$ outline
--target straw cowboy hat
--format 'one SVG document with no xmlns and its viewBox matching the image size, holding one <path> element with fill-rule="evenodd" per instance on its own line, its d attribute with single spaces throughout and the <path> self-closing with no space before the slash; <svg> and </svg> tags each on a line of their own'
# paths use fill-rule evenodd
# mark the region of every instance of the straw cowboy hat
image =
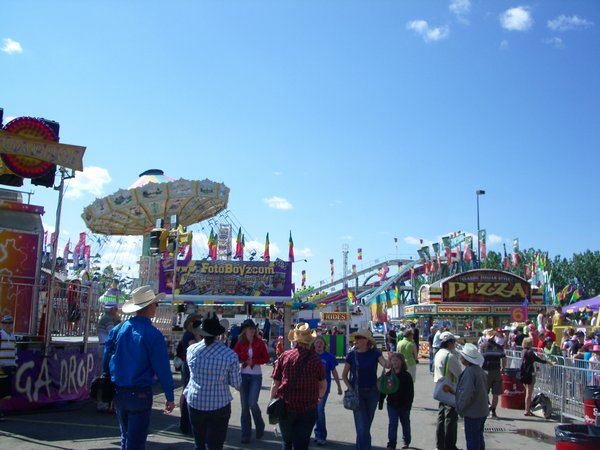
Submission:
<svg viewBox="0 0 600 450">
<path fill-rule="evenodd" d="M 195 313 L 188 315 L 184 321 L 183 325 L 183 329 L 187 330 L 189 325 L 194 322 L 200 320 L 202 320 L 202 315 L 198 313 Z"/>
<path fill-rule="evenodd" d="M 480 353 L 475 345 L 471 343 L 467 343 L 459 352 L 467 361 L 478 366 L 482 366 L 484 360 L 484 356 Z"/>
<path fill-rule="evenodd" d="M 211 311 L 207 315 L 202 322 L 200 328 L 194 328 L 194 332 L 200 336 L 211 337 L 219 336 L 225 333 L 226 329 L 221 325 L 218 317 L 215 313 Z"/>
<path fill-rule="evenodd" d="M 155 294 L 150 285 L 146 285 L 137 288 L 133 291 L 131 299 L 123 304 L 122 311 L 127 314 L 136 312 L 152 304 L 160 301 L 165 298 L 166 295 L 163 293 Z"/>
<path fill-rule="evenodd" d="M 308 324 L 304 322 L 296 325 L 294 329 L 290 330 L 288 334 L 288 340 L 294 342 L 310 345 L 313 343 L 317 335 L 316 330 L 311 330 Z"/>
<path fill-rule="evenodd" d="M 371 345 L 376 345 L 376 341 L 372 333 L 369 329 L 359 329 L 359 330 L 355 332 L 350 335 L 350 338 L 354 340 L 357 336 L 363 337 L 369 341 Z"/>
</svg>

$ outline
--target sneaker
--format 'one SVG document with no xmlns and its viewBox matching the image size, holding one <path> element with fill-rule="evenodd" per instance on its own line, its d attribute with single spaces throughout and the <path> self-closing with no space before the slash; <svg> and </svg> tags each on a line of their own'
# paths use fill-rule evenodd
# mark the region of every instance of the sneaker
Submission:
<svg viewBox="0 0 600 450">
<path fill-rule="evenodd" d="M 490 414 L 492 418 L 497 418 L 496 410 L 492 408 L 490 408 Z"/>
</svg>

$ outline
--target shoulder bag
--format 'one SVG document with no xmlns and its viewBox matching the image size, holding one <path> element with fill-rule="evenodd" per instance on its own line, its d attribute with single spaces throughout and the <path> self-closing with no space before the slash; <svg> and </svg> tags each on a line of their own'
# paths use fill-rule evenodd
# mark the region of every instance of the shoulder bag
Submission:
<svg viewBox="0 0 600 450">
<path fill-rule="evenodd" d="M 360 400 L 358 392 L 359 386 L 359 366 L 356 351 L 354 351 L 354 356 L 356 368 L 355 374 L 356 374 L 354 386 L 354 390 L 346 390 L 344 394 L 343 401 L 343 405 L 345 409 L 352 410 L 357 410 L 360 404 Z"/>
<path fill-rule="evenodd" d="M 455 384 L 451 382 L 447 374 L 448 367 L 447 369 L 450 353 L 448 353 L 445 360 L 443 370 L 443 375 L 436 383 L 433 393 L 433 398 L 438 401 L 447 405 L 454 407 L 456 407 Z"/>
<path fill-rule="evenodd" d="M 269 418 L 269 422 L 271 425 L 275 425 L 279 423 L 281 419 L 285 417 L 287 413 L 285 406 L 285 392 L 282 392 L 282 397 L 274 398 L 271 399 L 267 407 L 266 411 Z M 309 352 L 304 358 L 297 371 L 293 379 L 288 383 L 286 387 L 286 391 L 295 385 L 296 381 L 298 377 L 302 372 L 311 356 Z"/>
</svg>

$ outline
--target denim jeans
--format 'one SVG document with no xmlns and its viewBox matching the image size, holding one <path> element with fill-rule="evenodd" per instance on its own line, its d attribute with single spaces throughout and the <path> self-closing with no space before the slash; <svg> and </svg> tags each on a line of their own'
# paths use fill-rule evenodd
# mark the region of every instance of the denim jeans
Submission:
<svg viewBox="0 0 600 450">
<path fill-rule="evenodd" d="M 252 431 L 252 418 L 254 419 L 255 427 L 258 433 L 264 432 L 265 426 L 258 403 L 258 400 L 262 384 L 262 375 L 256 375 L 242 374 L 242 381 L 240 389 L 241 409 L 241 436 L 242 440 L 250 439 Z"/>
<path fill-rule="evenodd" d="M 153 400 L 152 387 L 124 388 L 117 387 L 115 394 L 115 406 L 121 434 L 121 450 L 144 450 L 148 433 Z"/>
<path fill-rule="evenodd" d="M 302 413 L 288 412 L 284 418 L 280 420 L 279 426 L 283 442 L 282 450 L 306 450 L 309 448 L 311 432 L 315 425 L 317 417 L 317 408 Z"/>
<path fill-rule="evenodd" d="M 464 428 L 467 447 L 467 450 L 485 450 L 484 433 L 484 425 L 487 417 L 478 418 L 474 418 L 464 417 Z"/>
<path fill-rule="evenodd" d="M 328 391 L 323 397 L 317 406 L 317 416 L 315 429 L 314 433 L 316 439 L 325 440 L 327 439 L 327 433 L 325 412 L 325 408 L 329 393 Z"/>
<path fill-rule="evenodd" d="M 410 409 L 403 407 L 398 408 L 387 404 L 387 409 L 389 421 L 388 430 L 388 442 L 387 447 L 394 449 L 397 444 L 397 436 L 398 422 L 400 422 L 402 426 L 403 442 L 405 445 L 409 445 L 411 441 L 410 414 Z"/>
<path fill-rule="evenodd" d="M 356 450 L 371 450 L 371 438 L 370 429 L 378 403 L 379 397 L 379 393 L 376 387 L 370 388 L 359 388 L 359 397 L 360 401 L 358 409 L 353 411 L 354 420 L 356 432 Z"/>
<path fill-rule="evenodd" d="M 436 433 L 436 448 L 439 450 L 456 450 L 458 415 L 456 409 L 443 403 L 439 403 Z"/>
<path fill-rule="evenodd" d="M 192 426 L 192 430 L 194 437 L 196 450 L 219 450 L 223 449 L 231 413 L 231 404 L 227 404 L 225 407 L 211 411 L 201 411 L 188 406 L 190 419 Z"/>
</svg>

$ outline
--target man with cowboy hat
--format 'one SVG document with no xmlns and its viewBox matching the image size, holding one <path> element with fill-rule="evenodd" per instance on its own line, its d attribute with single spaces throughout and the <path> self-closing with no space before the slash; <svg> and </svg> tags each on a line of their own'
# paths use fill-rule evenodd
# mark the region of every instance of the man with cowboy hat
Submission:
<svg viewBox="0 0 600 450">
<path fill-rule="evenodd" d="M 193 329 L 194 334 L 203 339 L 198 342 L 190 345 L 187 350 L 187 361 L 190 373 L 190 380 L 183 393 L 189 406 L 190 420 L 192 427 L 196 448 L 215 450 L 222 449 L 224 444 L 231 414 L 231 403 L 233 399 L 229 387 L 239 388 L 241 384 L 241 377 L 237 354 L 218 338 L 226 332 L 226 328 L 222 325 L 214 312 L 209 312 L 202 322 L 193 322 L 197 324 Z"/>
<path fill-rule="evenodd" d="M 15 337 L 13 333 L 13 317 L 10 315 L 4 315 L 0 320 L 0 400 L 11 396 L 13 375 L 16 370 L 17 350 Z M 0 410 L 0 421 L 4 421 L 2 412 Z"/>
<path fill-rule="evenodd" d="M 327 384 L 323 364 L 312 346 L 316 336 L 316 331 L 310 329 L 308 323 L 299 323 L 289 332 L 288 339 L 295 344 L 294 348 L 284 352 L 277 361 L 272 376 L 271 398 L 283 398 L 287 415 L 280 419 L 279 425 L 285 449 L 304 450 L 309 448 L 311 434 L 317 420 L 317 405 L 326 392 Z"/>
<path fill-rule="evenodd" d="M 487 377 L 485 371 L 481 367 L 484 362 L 484 356 L 479 352 L 474 344 L 467 343 L 459 353 L 461 361 L 465 368 L 460 376 L 456 389 L 456 408 L 459 414 L 464 417 L 464 423 L 465 437 L 467 445 L 467 450 L 481 450 L 485 449 L 484 437 L 484 426 L 488 412 Z"/>
<path fill-rule="evenodd" d="M 166 396 L 165 412 L 170 413 L 174 408 L 174 385 L 165 340 L 160 331 L 152 325 L 151 319 L 155 316 L 158 302 L 165 298 L 165 293 L 155 294 L 149 285 L 136 288 L 132 293 L 131 299 L 123 304 L 122 311 L 126 314 L 136 313 L 129 320 L 111 331 L 105 345 L 104 362 L 104 371 L 110 373 L 111 379 L 115 385 L 115 405 L 121 433 L 121 449 L 144 448 L 148 433 L 153 397 L 152 387 L 157 376 Z"/>
</svg>

